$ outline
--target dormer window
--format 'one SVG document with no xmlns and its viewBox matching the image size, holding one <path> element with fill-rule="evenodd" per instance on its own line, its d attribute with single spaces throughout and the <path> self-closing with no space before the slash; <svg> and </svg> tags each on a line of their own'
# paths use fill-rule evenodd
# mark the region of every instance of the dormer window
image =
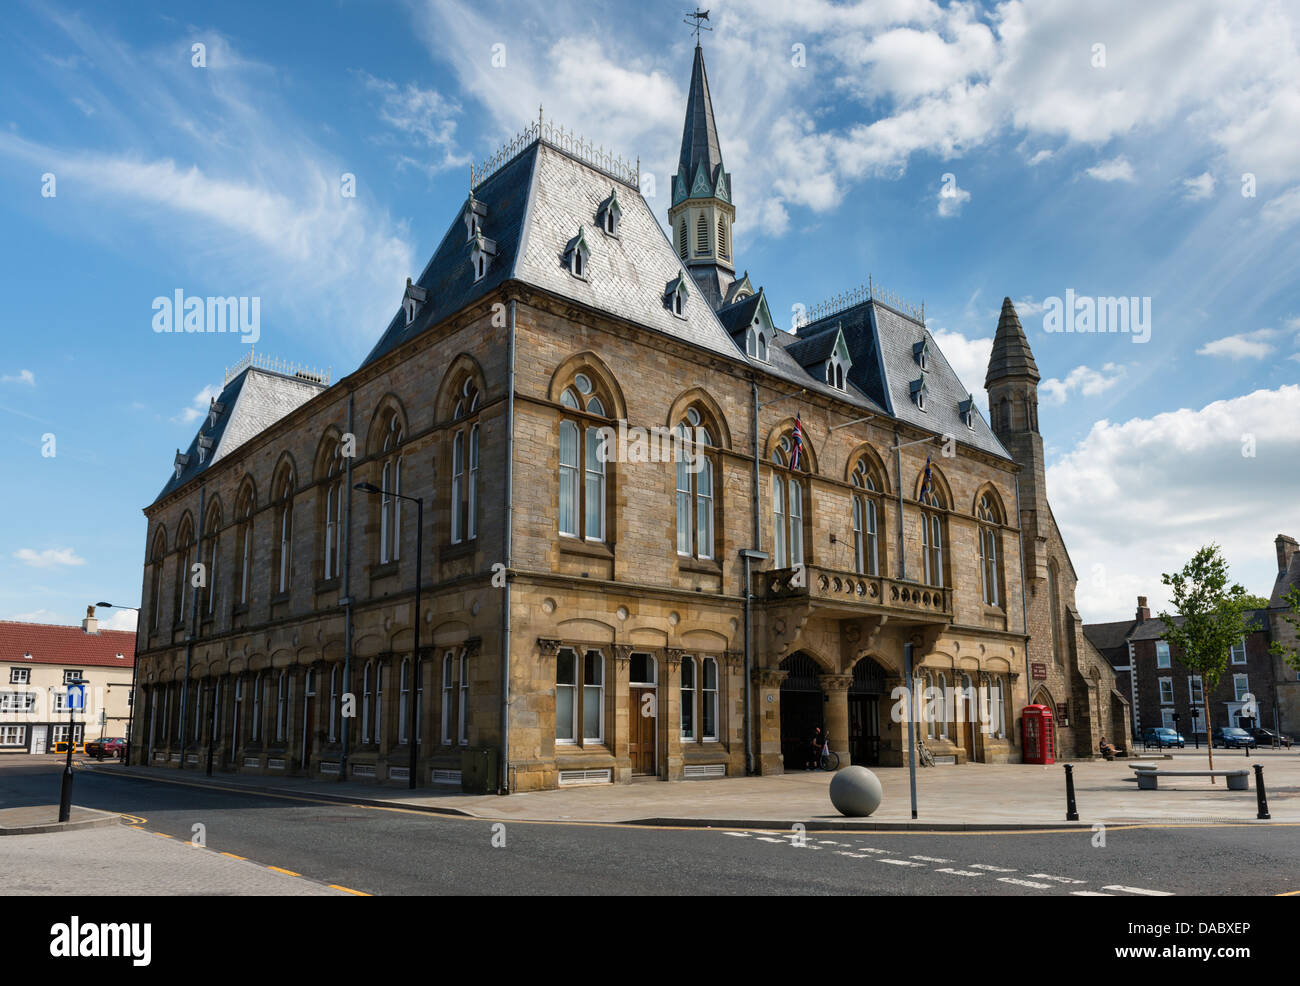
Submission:
<svg viewBox="0 0 1300 986">
<path fill-rule="evenodd" d="M 175 478 L 179 479 L 182 473 L 190 461 L 190 455 L 182 453 L 177 449 L 174 461 Z"/>
<path fill-rule="evenodd" d="M 687 278 L 684 272 L 679 270 L 677 278 L 670 282 L 665 293 L 665 302 L 674 315 L 679 318 L 686 318 L 685 305 L 690 292 L 687 283 Z"/>
<path fill-rule="evenodd" d="M 210 407 L 208 417 L 208 427 L 211 428 L 215 427 L 216 421 L 225 409 L 224 403 L 218 401 L 214 398 L 210 398 Z"/>
<path fill-rule="evenodd" d="M 197 444 L 198 455 L 200 465 L 205 462 L 208 453 L 214 445 L 214 441 L 210 436 L 200 435 Z"/>
<path fill-rule="evenodd" d="M 564 257 L 565 264 L 570 274 L 576 278 L 587 280 L 588 276 L 589 249 L 586 243 L 583 228 L 579 227 L 578 235 L 571 240 L 566 246 Z"/>
<path fill-rule="evenodd" d="M 467 243 L 481 233 L 487 210 L 486 205 L 476 199 L 471 192 L 463 213 L 463 217 L 467 230 Z"/>
<path fill-rule="evenodd" d="M 746 333 L 746 351 L 748 355 L 765 362 L 769 361 L 769 353 L 768 338 L 764 329 L 757 318 Z"/>
<path fill-rule="evenodd" d="M 841 391 L 845 390 L 844 368 L 838 354 L 834 354 L 826 361 L 825 374 L 827 384 Z"/>
<path fill-rule="evenodd" d="M 599 205 L 597 219 L 604 233 L 611 236 L 617 236 L 622 210 L 617 198 L 616 189 L 611 189 L 611 195 Z"/>
<path fill-rule="evenodd" d="M 408 326 L 412 324 L 419 309 L 427 298 L 427 290 L 417 285 L 413 284 L 412 280 L 408 277 L 402 305 L 405 316 L 405 324 Z"/>
<path fill-rule="evenodd" d="M 972 398 L 968 396 L 968 398 L 960 402 L 958 407 L 959 413 L 963 421 L 967 428 L 973 430 L 975 426 L 974 403 Z"/>
<path fill-rule="evenodd" d="M 928 340 L 922 340 L 914 344 L 913 349 L 914 358 L 921 370 L 925 372 L 928 368 Z"/>
<path fill-rule="evenodd" d="M 911 381 L 909 386 L 912 398 L 918 409 L 922 411 L 926 411 L 925 400 L 926 385 L 924 375 L 916 380 Z"/>
<path fill-rule="evenodd" d="M 473 237 L 470 260 L 475 282 L 481 280 L 486 274 L 490 268 L 497 251 L 495 241 L 485 237 L 480 232 Z"/>
</svg>

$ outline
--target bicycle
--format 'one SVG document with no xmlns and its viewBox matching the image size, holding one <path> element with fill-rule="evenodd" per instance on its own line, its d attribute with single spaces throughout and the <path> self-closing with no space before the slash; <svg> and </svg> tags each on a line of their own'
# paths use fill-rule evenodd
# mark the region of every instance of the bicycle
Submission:
<svg viewBox="0 0 1300 986">
<path fill-rule="evenodd" d="M 924 741 L 918 738 L 916 744 L 919 763 L 924 767 L 931 767 L 935 766 L 935 761 L 933 755 L 924 742 Z"/>
<path fill-rule="evenodd" d="M 826 771 L 833 771 L 837 770 L 840 762 L 837 754 L 829 749 L 824 749 L 819 759 L 818 764 L 821 770 Z"/>
</svg>

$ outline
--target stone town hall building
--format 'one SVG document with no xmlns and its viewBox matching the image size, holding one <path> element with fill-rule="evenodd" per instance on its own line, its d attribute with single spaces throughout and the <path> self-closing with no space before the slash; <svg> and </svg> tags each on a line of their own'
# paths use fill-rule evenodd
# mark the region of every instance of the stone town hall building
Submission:
<svg viewBox="0 0 1300 986">
<path fill-rule="evenodd" d="M 1073 602 L 1076 579 L 1046 499 L 1033 358 L 1011 302 L 1004 303 L 988 374 L 990 428 L 915 311 L 869 287 L 839 298 L 792 334 L 774 326 L 763 290 L 736 273 L 730 174 L 724 168 L 701 51 L 697 46 L 667 236 L 639 192 L 637 172 L 540 121 L 479 172 L 464 206 L 362 366 L 335 384 L 303 372 L 279 372 L 251 355 L 228 379 L 169 481 L 149 508 L 133 755 L 138 762 L 257 772 L 407 781 L 411 739 L 418 740 L 418 783 L 523 791 L 579 783 L 779 773 L 803 767 L 812 726 L 824 725 L 842 763 L 901 765 L 910 756 L 893 692 L 904 680 L 904 643 L 914 643 L 917 686 L 932 689 L 918 728 L 941 763 L 1019 761 L 1019 711 L 1032 699 L 1058 710 L 1058 756 L 1087 755 L 1129 719 L 1109 665 L 1086 643 Z M 414 612 L 417 508 L 411 501 L 353 490 L 361 482 L 423 500 L 423 602 Z M 635 430 L 690 434 L 673 462 L 647 454 Z"/>
</svg>

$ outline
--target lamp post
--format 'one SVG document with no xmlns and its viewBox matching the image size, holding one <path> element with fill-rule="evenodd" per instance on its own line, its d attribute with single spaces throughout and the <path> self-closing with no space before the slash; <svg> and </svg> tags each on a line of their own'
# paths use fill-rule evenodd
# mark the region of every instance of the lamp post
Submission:
<svg viewBox="0 0 1300 986">
<path fill-rule="evenodd" d="M 131 688 L 129 694 L 128 722 L 126 740 L 126 746 L 123 752 L 122 765 L 126 766 L 130 764 L 130 753 L 133 734 L 136 691 L 136 677 L 138 665 L 138 639 L 139 635 L 138 618 L 140 611 L 140 607 L 124 606 L 117 605 L 109 602 L 99 602 L 95 604 L 97 608 L 119 608 L 133 611 L 137 613 L 137 624 L 133 657 Z"/>
<path fill-rule="evenodd" d="M 1200 709 L 1193 703 L 1190 713 L 1192 718 L 1192 729 L 1194 737 L 1195 750 L 1199 750 L 1199 743 L 1198 720 L 1200 713 Z"/>
<path fill-rule="evenodd" d="M 61 789 L 58 822 L 66 822 L 70 820 L 71 799 L 73 778 L 72 753 L 75 742 L 75 707 L 71 700 L 71 687 L 82 687 L 81 700 L 84 709 L 84 687 L 89 681 L 79 676 L 75 679 L 63 682 L 69 690 L 66 694 L 68 699 L 69 723 L 67 741 L 67 756 L 61 782 Z"/>
<path fill-rule="evenodd" d="M 416 786 L 417 762 L 417 751 L 419 736 L 417 713 L 417 676 L 419 672 L 420 624 L 421 620 L 420 605 L 421 601 L 423 508 L 422 498 L 409 496 L 380 488 L 371 483 L 359 482 L 352 487 L 357 491 L 387 496 L 415 502 L 417 510 L 417 532 L 415 570 L 415 590 L 413 630 L 413 650 L 411 666 L 412 674 L 408 694 L 408 709 L 407 713 L 409 757 L 408 788 L 413 790 Z"/>
</svg>

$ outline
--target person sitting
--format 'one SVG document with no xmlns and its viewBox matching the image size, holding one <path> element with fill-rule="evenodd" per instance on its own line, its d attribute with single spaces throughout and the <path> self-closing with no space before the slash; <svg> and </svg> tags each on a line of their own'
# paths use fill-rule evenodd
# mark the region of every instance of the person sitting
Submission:
<svg viewBox="0 0 1300 986">
<path fill-rule="evenodd" d="M 1119 752 L 1115 746 L 1109 743 L 1102 736 L 1099 746 L 1101 755 L 1107 760 L 1112 760 L 1117 756 Z"/>
</svg>

